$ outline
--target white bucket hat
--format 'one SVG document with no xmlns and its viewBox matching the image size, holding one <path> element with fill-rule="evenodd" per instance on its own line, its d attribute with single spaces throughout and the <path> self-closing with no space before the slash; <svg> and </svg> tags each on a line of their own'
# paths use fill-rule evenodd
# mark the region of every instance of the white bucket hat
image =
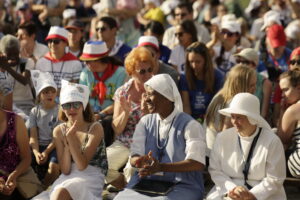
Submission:
<svg viewBox="0 0 300 200">
<path fill-rule="evenodd" d="M 80 84 L 74 83 L 69 82 L 65 80 L 62 80 L 61 83 L 60 100 L 60 104 L 62 105 L 66 103 L 75 102 L 81 102 L 83 105 L 84 109 L 85 109 L 89 100 L 89 90 L 88 86 Z"/>
<path fill-rule="evenodd" d="M 148 45 L 151 46 L 158 51 L 159 51 L 159 44 L 157 38 L 153 36 L 142 36 L 139 38 L 138 45 L 139 46 L 144 46 Z"/>
<path fill-rule="evenodd" d="M 103 41 L 89 41 L 84 44 L 83 52 L 80 58 L 80 60 L 85 61 L 90 61 L 97 60 L 103 57 L 108 55 L 109 51 L 105 42 Z"/>
<path fill-rule="evenodd" d="M 237 93 L 233 98 L 228 108 L 223 109 L 218 111 L 220 112 L 219 113 L 226 116 L 231 117 L 231 114 L 238 114 L 242 115 L 247 116 L 250 122 L 255 124 L 259 127 L 268 128 L 266 129 L 271 129 L 270 125 L 268 123 L 260 114 L 260 104 L 259 100 L 255 95 L 248 93 Z"/>
<path fill-rule="evenodd" d="M 49 87 L 55 88 L 55 90 L 57 90 L 57 86 L 52 75 L 48 72 L 43 72 L 39 70 L 31 70 L 31 76 L 32 82 L 36 92 L 37 97 L 41 91 L 46 88 Z"/>
<path fill-rule="evenodd" d="M 147 81 L 143 84 L 146 86 L 148 86 L 150 87 L 162 95 L 175 104 L 175 108 L 181 112 L 183 111 L 183 107 L 181 97 L 176 84 L 169 74 L 159 74 L 152 77 Z"/>
<path fill-rule="evenodd" d="M 281 25 L 282 25 L 282 24 L 280 20 L 281 19 L 280 14 L 279 12 L 273 10 L 269 10 L 271 11 L 266 12 L 263 17 L 263 21 L 264 23 L 261 29 L 262 32 L 266 27 L 267 27 L 273 24 L 274 23 Z"/>
<path fill-rule="evenodd" d="M 49 31 L 48 35 L 45 40 L 48 41 L 46 40 L 58 38 L 63 40 L 68 43 L 68 32 L 65 28 L 57 26 L 51 26 L 50 30 Z"/>
</svg>

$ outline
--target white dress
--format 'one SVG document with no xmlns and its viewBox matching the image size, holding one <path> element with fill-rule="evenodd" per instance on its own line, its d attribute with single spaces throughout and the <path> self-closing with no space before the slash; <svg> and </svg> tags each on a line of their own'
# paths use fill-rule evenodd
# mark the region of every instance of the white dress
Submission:
<svg viewBox="0 0 300 200">
<path fill-rule="evenodd" d="M 247 182 L 253 187 L 250 191 L 256 198 L 258 200 L 286 200 L 286 195 L 283 186 L 283 182 L 286 176 L 286 171 L 284 150 L 280 140 L 271 130 L 263 128 L 256 144 L 251 161 Z M 207 197 L 207 200 L 212 200 L 223 199 L 223 195 L 237 186 L 244 186 L 244 179 L 243 172 L 244 162 L 247 158 L 250 147 L 254 138 L 258 133 L 258 128 L 253 136 L 247 137 L 241 137 L 241 148 L 238 141 L 239 134 L 234 127 L 233 127 L 218 134 L 210 156 L 210 160 L 209 173 L 216 186 L 210 191 Z"/>
<path fill-rule="evenodd" d="M 102 200 L 102 194 L 104 182 L 104 178 L 103 169 L 95 166 L 89 165 L 82 171 L 78 170 L 76 165 L 73 161 L 72 164 L 70 174 L 66 175 L 62 173 L 59 177 L 48 190 L 43 192 L 31 200 L 49 200 L 54 191 L 59 188 L 63 188 L 67 190 L 73 200 Z M 91 130 L 94 124 L 99 123 L 96 122 L 90 126 L 89 130 Z"/>
</svg>

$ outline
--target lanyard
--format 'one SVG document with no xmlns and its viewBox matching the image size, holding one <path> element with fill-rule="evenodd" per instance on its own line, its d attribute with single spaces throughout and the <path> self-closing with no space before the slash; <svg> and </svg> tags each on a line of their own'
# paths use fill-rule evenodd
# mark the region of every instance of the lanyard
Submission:
<svg viewBox="0 0 300 200">
<path fill-rule="evenodd" d="M 59 75 L 60 76 L 59 79 L 60 81 L 62 78 L 62 72 L 65 62 L 64 60 L 60 68 Z M 51 64 L 51 71 L 54 77 L 55 77 L 54 73 L 53 62 L 51 61 L 50 60 Z"/>
<path fill-rule="evenodd" d="M 247 183 L 249 170 L 250 168 L 251 161 L 256 144 L 262 129 L 263 128 L 259 128 L 259 132 L 258 133 L 254 138 L 249 151 L 248 156 L 245 163 L 243 171 L 242 170 L 244 177 L 244 184 L 249 190 L 253 187 Z M 238 140 L 239 146 L 242 152 L 243 152 L 241 144 L 240 138 L 238 135 Z"/>
<path fill-rule="evenodd" d="M 170 129 L 172 128 L 174 120 L 175 120 L 176 116 L 173 118 L 168 130 L 166 139 L 165 140 L 163 145 L 161 147 L 160 144 L 160 135 L 159 131 L 160 125 L 160 120 L 158 121 L 157 132 L 158 136 L 157 134 L 157 142 L 156 144 L 158 149 L 159 155 L 159 161 L 161 161 L 161 158 L 162 160 L 164 150 L 167 145 L 168 142 Z"/>
</svg>

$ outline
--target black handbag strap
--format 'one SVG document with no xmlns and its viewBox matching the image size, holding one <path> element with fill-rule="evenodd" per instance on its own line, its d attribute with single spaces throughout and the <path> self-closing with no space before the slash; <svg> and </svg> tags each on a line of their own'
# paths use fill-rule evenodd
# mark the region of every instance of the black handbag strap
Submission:
<svg viewBox="0 0 300 200">
<path fill-rule="evenodd" d="M 243 171 L 242 170 L 244 177 L 244 184 L 249 190 L 253 187 L 247 183 L 249 170 L 250 169 L 251 161 L 255 147 L 261 132 L 262 128 L 259 128 L 259 132 L 258 133 L 254 138 L 249 151 L 248 156 L 245 163 Z M 241 144 L 240 137 L 238 137 L 238 140 L 241 151 L 242 149 Z"/>
</svg>

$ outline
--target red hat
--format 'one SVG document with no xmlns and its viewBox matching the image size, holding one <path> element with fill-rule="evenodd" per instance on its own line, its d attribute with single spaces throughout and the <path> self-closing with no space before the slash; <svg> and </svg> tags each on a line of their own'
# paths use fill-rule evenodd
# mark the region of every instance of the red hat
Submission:
<svg viewBox="0 0 300 200">
<path fill-rule="evenodd" d="M 275 25 L 270 26 L 267 31 L 267 38 L 269 39 L 270 43 L 273 48 L 276 48 L 280 46 L 286 46 L 286 37 L 283 26 L 277 24 L 273 24 Z"/>
<path fill-rule="evenodd" d="M 290 61 L 292 58 L 293 57 L 297 55 L 300 55 L 300 47 L 296 47 L 298 48 L 295 48 L 292 52 L 290 56 Z"/>
</svg>

